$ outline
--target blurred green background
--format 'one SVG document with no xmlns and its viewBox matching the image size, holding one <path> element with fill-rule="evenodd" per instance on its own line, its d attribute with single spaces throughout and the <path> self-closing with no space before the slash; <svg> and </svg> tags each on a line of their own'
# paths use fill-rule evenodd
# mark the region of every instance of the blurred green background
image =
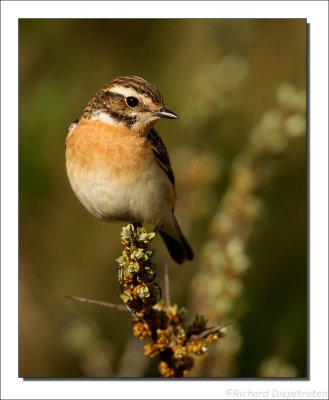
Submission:
<svg viewBox="0 0 329 400">
<path fill-rule="evenodd" d="M 155 84 L 163 96 L 167 106 L 182 117 L 177 121 L 160 121 L 157 128 L 168 148 L 177 182 L 177 217 L 195 251 L 195 261 L 180 267 L 172 263 L 160 239 L 154 240 L 159 268 L 158 281 L 163 283 L 162 264 L 167 261 L 170 267 L 172 300 L 186 306 L 194 302 L 191 281 L 200 268 L 202 250 L 210 238 L 209 226 L 228 185 L 232 162 L 247 144 L 250 133 L 268 110 L 277 107 L 276 94 L 279 86 L 286 81 L 298 90 L 306 89 L 306 20 L 294 19 L 234 20 L 199 19 L 173 20 L 162 19 L 117 20 L 25 19 L 19 21 L 19 125 L 19 250 L 20 254 L 19 337 L 19 377 L 81 377 L 126 376 L 159 377 L 156 362 L 143 357 L 143 343 L 132 336 L 129 314 L 67 300 L 65 294 L 119 303 L 120 290 L 116 278 L 116 259 L 121 253 L 119 238 L 121 224 L 105 224 L 93 218 L 78 202 L 69 185 L 65 170 L 64 143 L 69 124 L 81 115 L 83 109 L 98 89 L 117 76 L 136 74 Z M 240 377 L 276 376 L 278 368 L 286 376 L 306 377 L 307 371 L 307 175 L 306 137 L 295 138 L 275 162 L 273 172 L 258 193 L 264 204 L 247 246 L 251 266 L 242 279 L 243 290 L 230 319 L 236 320 L 239 327 L 240 344 L 233 357 L 208 358 L 205 363 L 227 363 L 225 376 Z M 207 310 L 193 308 L 192 312 L 207 315 Z M 213 376 L 206 367 L 200 376 Z M 220 344 L 224 354 L 226 338 Z M 212 326 L 220 321 L 210 320 Z"/>
</svg>

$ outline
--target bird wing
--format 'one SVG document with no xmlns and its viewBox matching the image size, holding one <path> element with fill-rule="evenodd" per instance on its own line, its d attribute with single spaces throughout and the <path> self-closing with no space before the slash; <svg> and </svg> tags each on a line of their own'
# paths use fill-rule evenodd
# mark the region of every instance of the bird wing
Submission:
<svg viewBox="0 0 329 400">
<path fill-rule="evenodd" d="M 175 183 L 174 176 L 167 151 L 165 146 L 161 138 L 156 132 L 154 129 L 151 129 L 147 137 L 147 138 L 150 143 L 152 147 L 153 152 L 160 167 L 164 170 L 168 177 L 170 181 L 174 186 Z"/>
</svg>

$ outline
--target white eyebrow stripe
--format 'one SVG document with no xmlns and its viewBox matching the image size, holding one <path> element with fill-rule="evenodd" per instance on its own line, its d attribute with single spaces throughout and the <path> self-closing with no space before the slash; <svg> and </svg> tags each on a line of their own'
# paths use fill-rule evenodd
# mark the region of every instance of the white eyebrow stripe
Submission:
<svg viewBox="0 0 329 400">
<path fill-rule="evenodd" d="M 126 97 L 130 96 L 139 97 L 139 95 L 133 88 L 129 88 L 121 86 L 115 86 L 109 90 L 110 92 L 118 94 L 123 96 Z"/>
<path fill-rule="evenodd" d="M 138 93 L 135 89 L 121 86 L 116 86 L 108 90 L 112 93 L 121 95 L 125 97 L 125 98 L 131 96 L 133 97 L 137 97 L 145 106 L 149 106 L 153 104 L 153 102 L 150 98 L 143 94 Z"/>
</svg>

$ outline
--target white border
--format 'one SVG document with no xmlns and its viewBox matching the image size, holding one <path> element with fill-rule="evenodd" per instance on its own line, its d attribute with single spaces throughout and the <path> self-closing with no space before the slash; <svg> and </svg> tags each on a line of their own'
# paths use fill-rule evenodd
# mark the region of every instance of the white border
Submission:
<svg viewBox="0 0 329 400">
<path fill-rule="evenodd" d="M 1 190 L 2 196 L 1 223 L 2 273 L 1 290 L 2 330 L 1 367 L 2 399 L 53 399 L 166 398 L 262 398 L 260 391 L 268 391 L 273 396 L 273 389 L 281 391 L 286 399 L 289 392 L 304 390 L 328 391 L 328 224 L 328 90 L 328 3 L 324 1 L 253 2 L 249 1 L 231 2 L 172 2 L 137 2 L 77 2 L 39 2 L 24 1 L 20 2 L 1 2 Z M 311 87 L 310 96 L 311 114 L 310 132 L 311 148 L 311 283 L 311 381 L 188 381 L 184 382 L 170 381 L 26 381 L 17 378 L 17 275 L 17 224 L 18 220 L 17 209 L 18 186 L 17 177 L 18 150 L 17 106 L 18 102 L 17 59 L 18 18 L 104 18 L 177 17 L 248 18 L 306 18 L 311 25 L 310 46 Z M 239 390 L 235 397 L 230 390 Z"/>
</svg>

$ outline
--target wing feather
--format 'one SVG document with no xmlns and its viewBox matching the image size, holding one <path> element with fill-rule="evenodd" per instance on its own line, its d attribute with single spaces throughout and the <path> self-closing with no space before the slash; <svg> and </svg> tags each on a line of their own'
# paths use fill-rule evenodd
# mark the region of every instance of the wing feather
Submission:
<svg viewBox="0 0 329 400">
<path fill-rule="evenodd" d="M 156 132 L 154 129 L 151 129 L 147 137 L 152 147 L 153 152 L 159 165 L 165 172 L 167 174 L 168 178 L 173 185 L 175 184 L 174 176 L 170 162 L 167 150 L 161 138 Z"/>
</svg>

